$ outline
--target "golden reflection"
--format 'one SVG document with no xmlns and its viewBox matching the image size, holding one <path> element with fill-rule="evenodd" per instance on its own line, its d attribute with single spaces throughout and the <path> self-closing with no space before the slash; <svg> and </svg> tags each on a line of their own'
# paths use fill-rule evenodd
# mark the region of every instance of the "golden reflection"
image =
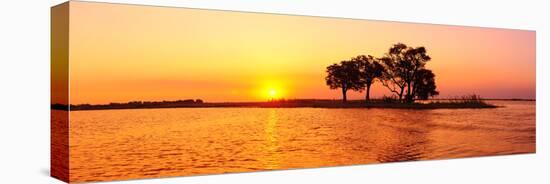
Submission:
<svg viewBox="0 0 550 184">
<path fill-rule="evenodd" d="M 497 103 L 507 107 L 487 110 L 471 109 L 406 110 L 400 109 L 333 109 L 311 108 L 182 108 L 75 111 L 69 113 L 65 111 L 57 111 L 65 117 L 70 116 L 70 128 L 66 127 L 58 130 L 69 130 L 70 150 L 70 182 L 81 182 L 207 174 L 228 173 L 278 169 L 305 168 L 386 162 L 456 158 L 521 153 L 534 153 L 536 149 L 536 121 L 535 102 L 524 102 L 506 101 Z M 52 146 L 53 151 L 64 145 Z"/>
<path fill-rule="evenodd" d="M 425 125 L 432 122 L 429 111 L 407 112 L 409 111 L 401 113 L 406 115 L 406 120 L 399 124 L 380 124 L 385 128 L 380 132 L 382 136 L 377 138 L 385 141 L 378 143 L 376 153 L 378 162 L 396 162 L 407 161 L 422 160 L 426 153 L 426 148 L 429 143 L 429 134 L 433 128 Z M 385 139 L 381 138 L 385 136 Z"/>
<path fill-rule="evenodd" d="M 280 156 L 279 137 L 277 133 L 278 113 L 276 109 L 271 109 L 269 113 L 269 116 L 265 126 L 265 151 L 267 156 L 263 162 L 266 170 L 267 169 L 275 169 L 279 168 L 280 164 Z"/>
</svg>

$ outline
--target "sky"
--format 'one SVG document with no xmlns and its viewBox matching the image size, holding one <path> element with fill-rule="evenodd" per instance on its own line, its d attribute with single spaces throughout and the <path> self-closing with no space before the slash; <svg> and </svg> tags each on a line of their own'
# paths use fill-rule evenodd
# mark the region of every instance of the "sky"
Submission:
<svg viewBox="0 0 550 184">
<path fill-rule="evenodd" d="M 126 102 L 135 100 L 152 101 L 187 99 L 201 99 L 210 102 L 263 101 L 275 98 L 341 99 L 341 90 L 330 90 L 324 80 L 327 66 L 358 55 L 383 56 L 392 45 L 401 42 L 413 47 L 424 46 L 432 59 L 425 65 L 435 73 L 439 99 L 474 94 L 487 98 L 535 98 L 535 31 L 436 25 L 350 19 L 282 15 L 176 8 L 97 3 L 72 1 L 70 5 L 69 64 L 70 104 L 102 104 L 112 102 Z M 371 89 L 371 97 L 379 97 L 392 94 L 377 81 Z M 348 92 L 348 99 L 364 99 L 364 93 Z"/>
</svg>

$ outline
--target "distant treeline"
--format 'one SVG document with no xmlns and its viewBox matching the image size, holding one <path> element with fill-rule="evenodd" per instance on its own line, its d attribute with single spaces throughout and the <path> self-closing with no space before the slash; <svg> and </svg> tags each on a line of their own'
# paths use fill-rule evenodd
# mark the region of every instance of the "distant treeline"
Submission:
<svg viewBox="0 0 550 184">
<path fill-rule="evenodd" d="M 70 110 L 84 110 L 107 109 L 127 109 L 150 108 L 166 108 L 186 106 L 194 106 L 205 103 L 200 99 L 185 99 L 187 100 L 165 101 L 133 101 L 125 103 L 120 103 L 98 104 L 99 105 L 86 104 L 70 105 Z M 66 110 L 67 106 L 65 105 L 55 104 L 52 105 L 52 109 Z"/>
</svg>

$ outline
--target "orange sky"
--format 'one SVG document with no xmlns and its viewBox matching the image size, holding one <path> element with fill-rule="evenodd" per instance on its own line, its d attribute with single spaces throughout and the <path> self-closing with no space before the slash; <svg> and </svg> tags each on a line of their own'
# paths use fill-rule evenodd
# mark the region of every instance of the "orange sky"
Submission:
<svg viewBox="0 0 550 184">
<path fill-rule="evenodd" d="M 426 66 L 436 74 L 436 82 L 442 98 L 475 93 L 487 98 L 535 98 L 535 31 L 529 31 L 435 25 L 344 19 L 203 10 L 81 2 L 71 1 L 69 53 L 70 104 L 121 102 L 136 100 L 168 100 L 200 98 L 206 101 L 264 101 L 276 90 L 276 97 L 291 98 L 318 98 L 337 99 L 341 98 L 340 90 L 330 90 L 324 80 L 326 66 L 360 54 L 383 55 L 392 44 L 399 42 L 412 46 L 425 46 L 432 59 Z M 390 93 L 378 84 L 374 84 L 371 96 L 377 97 Z M 364 94 L 350 92 L 348 99 L 363 98 Z"/>
</svg>

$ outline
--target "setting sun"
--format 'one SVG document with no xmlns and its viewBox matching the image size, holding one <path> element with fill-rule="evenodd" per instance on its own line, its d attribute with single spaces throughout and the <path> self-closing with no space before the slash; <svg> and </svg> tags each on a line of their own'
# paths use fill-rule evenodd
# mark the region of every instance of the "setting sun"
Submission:
<svg viewBox="0 0 550 184">
<path fill-rule="evenodd" d="M 282 96 L 280 88 L 271 86 L 273 87 L 267 87 L 263 92 L 263 96 L 269 100 L 277 100 L 281 98 L 282 98 Z"/>
<path fill-rule="evenodd" d="M 258 89 L 258 94 L 261 100 L 278 100 L 284 98 L 285 98 L 289 95 L 287 90 L 289 87 L 287 83 L 280 80 L 268 79 L 270 80 L 264 80 L 261 85 L 261 86 L 263 86 Z"/>
<path fill-rule="evenodd" d="M 277 91 L 273 89 L 272 88 L 269 92 L 269 96 L 273 98 L 276 97 Z"/>
<path fill-rule="evenodd" d="M 271 89 L 268 90 L 268 94 L 267 95 L 269 98 L 269 100 L 277 100 L 279 97 L 279 95 L 276 89 L 271 88 Z"/>
</svg>

